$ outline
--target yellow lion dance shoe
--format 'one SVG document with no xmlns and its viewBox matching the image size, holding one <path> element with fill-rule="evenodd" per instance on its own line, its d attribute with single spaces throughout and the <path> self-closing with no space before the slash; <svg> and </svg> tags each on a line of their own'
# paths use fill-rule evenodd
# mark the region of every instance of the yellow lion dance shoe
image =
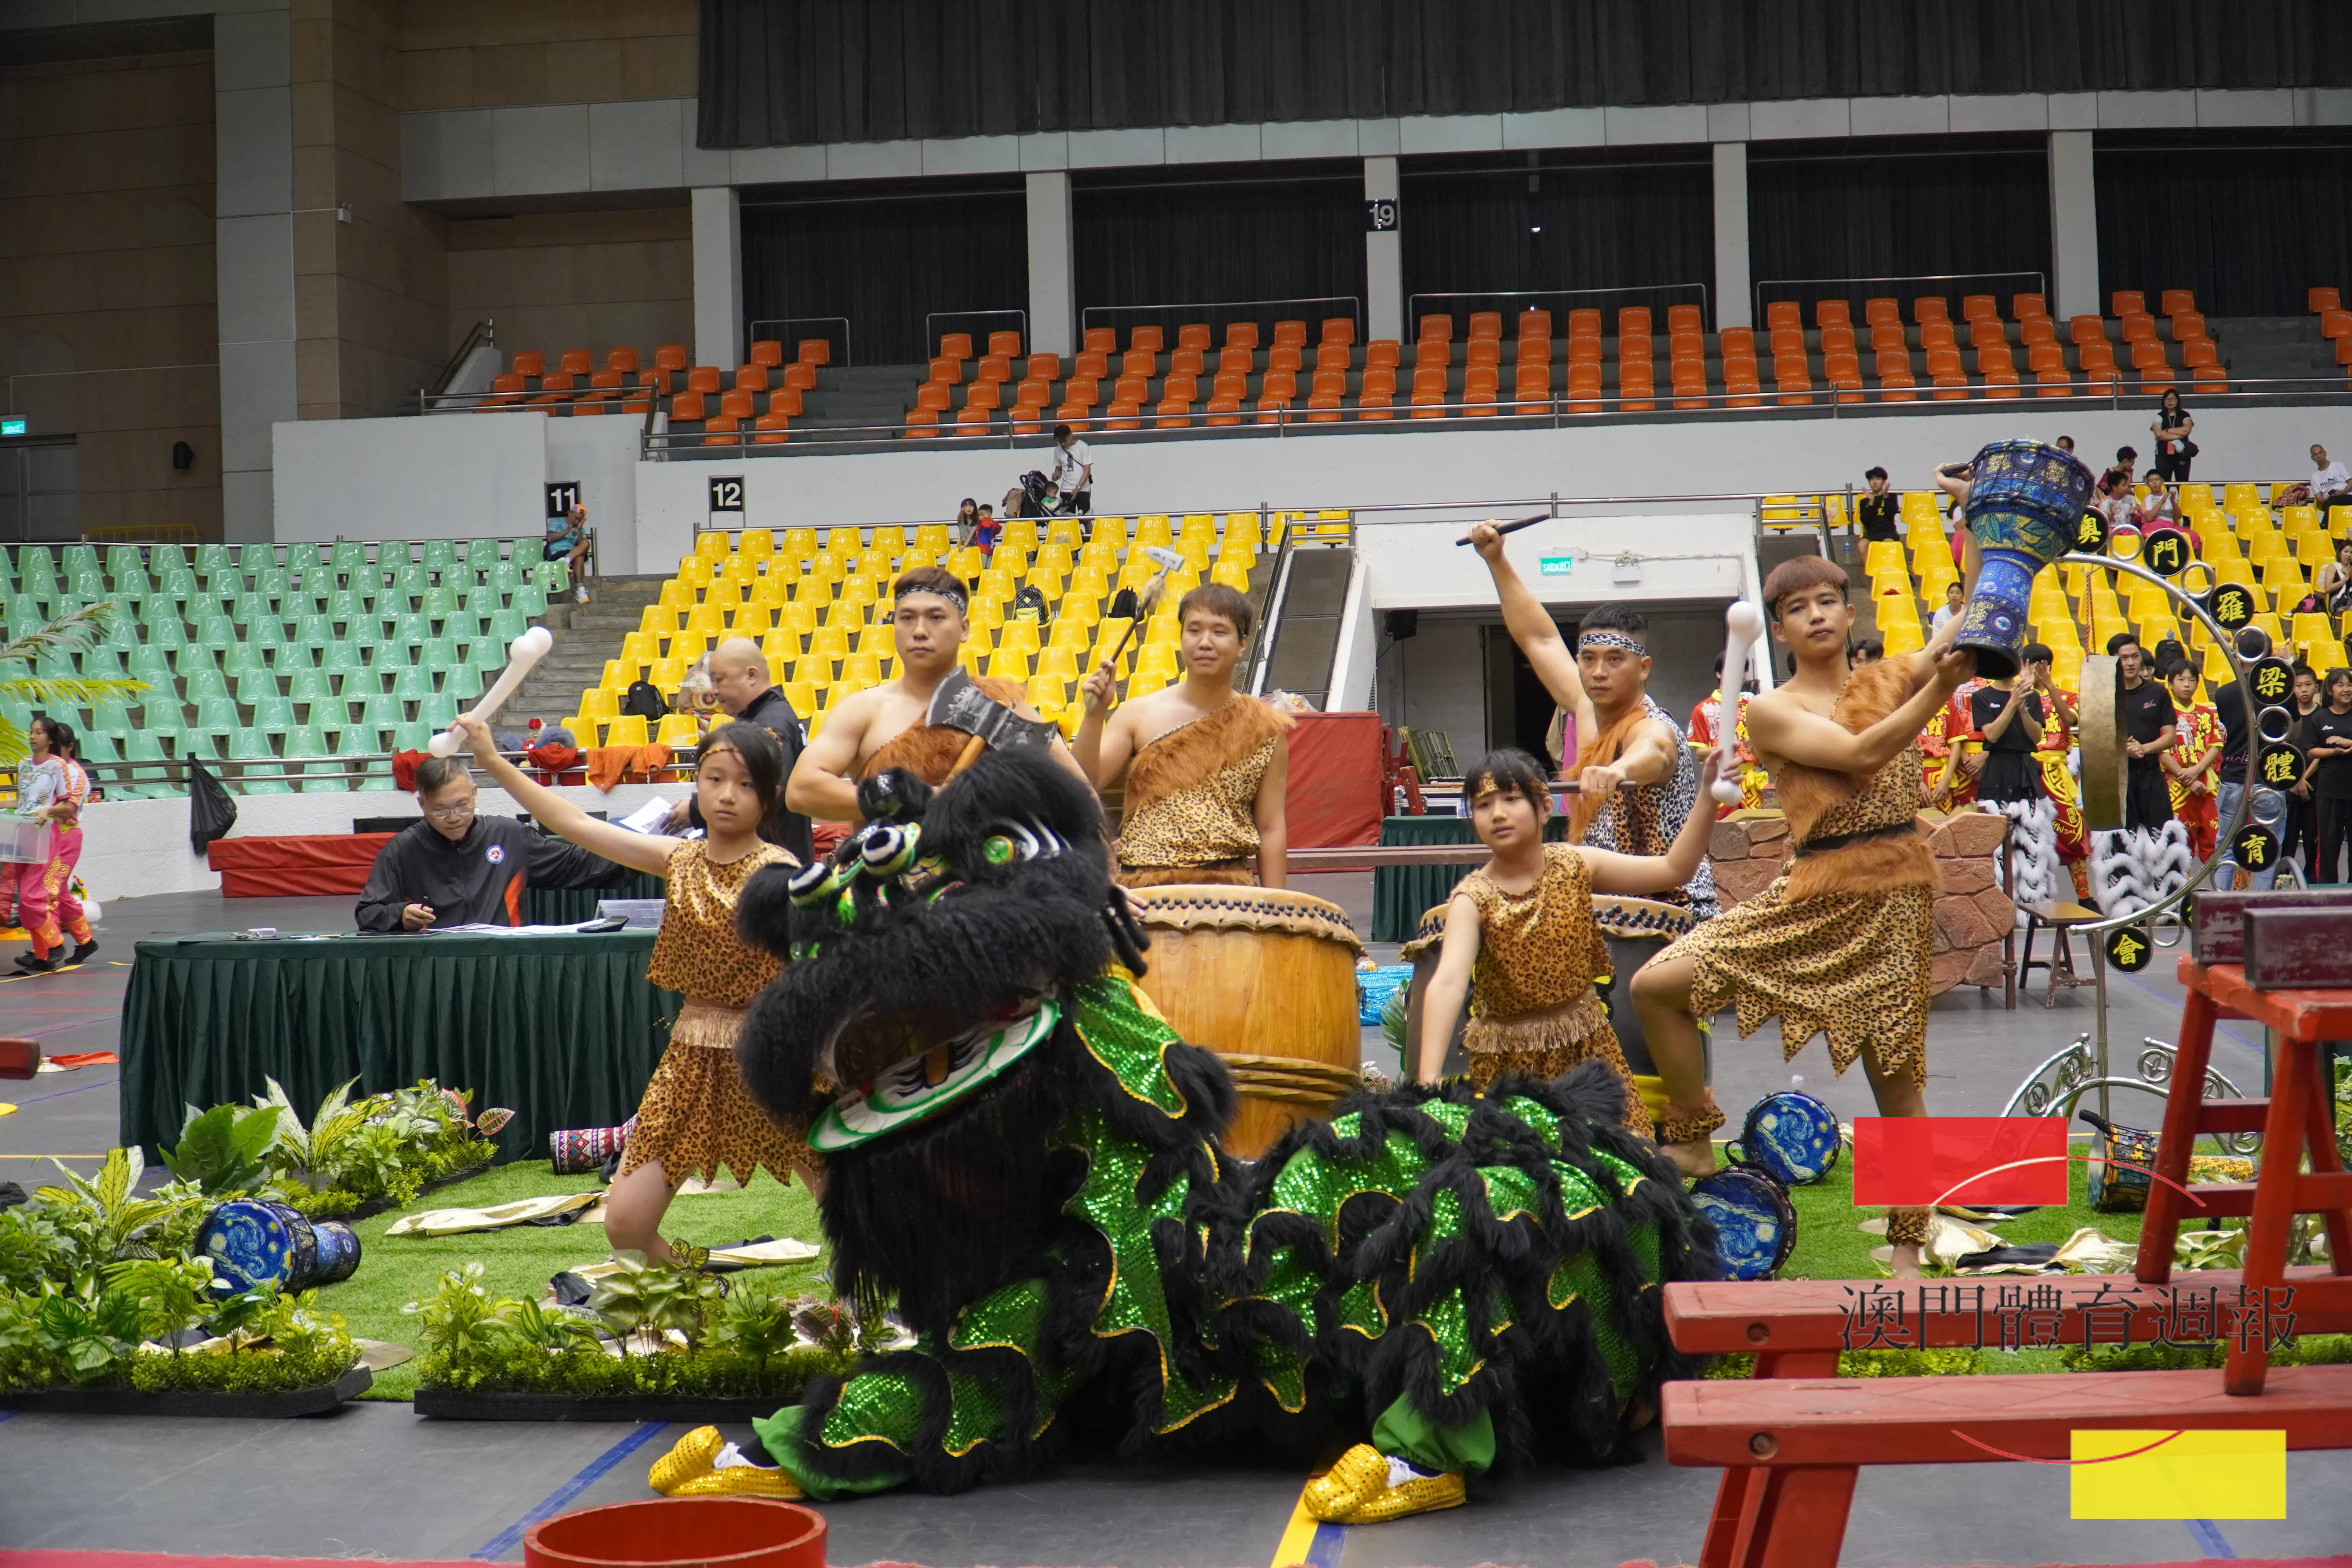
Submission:
<svg viewBox="0 0 2352 1568">
<path fill-rule="evenodd" d="M 695 1428 L 679 1440 L 669 1452 L 654 1463 L 647 1477 L 650 1489 L 662 1495 L 674 1495 L 676 1489 L 688 1481 L 711 1473 L 714 1460 L 725 1443 L 716 1426 L 706 1426 Z"/>
<path fill-rule="evenodd" d="M 1466 1500 L 1465 1479 L 1458 1471 L 1424 1476 L 1395 1463 L 1367 1443 L 1351 1447 L 1326 1474 L 1308 1482 L 1303 1499 L 1307 1513 L 1320 1521 L 1348 1524 L 1370 1524 L 1459 1506 Z"/>
</svg>

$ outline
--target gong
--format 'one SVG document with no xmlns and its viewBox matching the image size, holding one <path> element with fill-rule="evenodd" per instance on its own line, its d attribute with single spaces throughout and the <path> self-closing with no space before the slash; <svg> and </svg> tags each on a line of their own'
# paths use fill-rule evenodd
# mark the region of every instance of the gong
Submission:
<svg viewBox="0 0 2352 1568">
<path fill-rule="evenodd" d="M 2082 806 L 2086 828 L 2095 831 L 2118 831 L 2126 826 L 2126 784 L 2128 758 L 2124 747 L 2125 729 L 2118 696 L 2117 659 L 2108 655 L 2091 655 L 2081 661 L 2079 710 L 2080 723 Z"/>
</svg>

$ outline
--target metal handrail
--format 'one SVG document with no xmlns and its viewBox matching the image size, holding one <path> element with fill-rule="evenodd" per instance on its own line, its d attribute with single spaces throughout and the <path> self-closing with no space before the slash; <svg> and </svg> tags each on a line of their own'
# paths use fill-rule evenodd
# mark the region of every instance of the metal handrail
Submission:
<svg viewBox="0 0 2352 1568">
<path fill-rule="evenodd" d="M 432 384 L 432 395 L 441 395 L 478 347 L 495 344 L 494 321 L 486 319 L 476 322 L 459 346 L 445 364 Z"/>
<path fill-rule="evenodd" d="M 1646 422 L 1759 415 L 1801 418 L 1805 410 L 1826 410 L 1829 417 L 1954 412 L 1953 406 L 2042 400 L 2040 383 L 1969 381 L 1953 387 L 1920 384 L 1892 398 L 1884 385 L 1842 388 L 1815 383 L 1800 392 L 1762 385 L 1756 392 L 1678 394 L 1666 387 L 1643 398 L 1626 399 L 1621 388 L 1587 397 L 1557 391 L 1541 399 L 1524 399 L 1498 389 L 1494 400 L 1391 405 L 1387 420 L 1365 420 L 1359 406 L 1310 411 L 1293 405 L 1238 412 L 1236 423 L 1212 426 L 1204 406 L 1189 411 L 1181 426 L 1160 426 L 1157 412 L 1138 412 L 1133 428 L 1109 429 L 1105 415 L 1067 422 L 1091 440 L 1153 437 L 1179 430 L 1215 429 L 1224 436 L 1287 436 L 1301 428 L 1352 430 L 1368 424 L 1401 425 L 1432 418 L 1430 408 L 1450 424 L 1525 425 L 1547 421 L 1555 428 L 1591 419 L 1635 417 Z M 649 432 L 644 452 L 649 458 L 693 453 L 711 457 L 787 456 L 814 447 L 887 442 L 917 450 L 988 446 L 1006 449 L 1048 437 L 1058 417 L 1043 416 L 1029 425 L 992 419 L 985 433 L 964 435 L 942 426 L 939 434 L 912 435 L 904 420 L 886 425 L 796 426 L 782 431 L 738 430 L 732 438 L 711 442 L 701 433 Z M 2199 404 L 2286 397 L 2307 403 L 2352 401 L 2352 379 L 2316 377 L 2231 379 L 2225 390 L 2196 389 Z M 2157 406 L 2162 391 L 2125 393 L 2121 380 L 2088 383 L 2070 378 L 2064 398 L 2075 405 L 2104 404 L 2116 410 Z M 1625 408 L 1628 401 L 1650 405 L 1645 408 Z"/>
<path fill-rule="evenodd" d="M 1712 320 L 1709 288 L 1701 282 L 1557 289 L 1425 291 L 1408 295 L 1406 319 L 1408 325 L 1417 326 L 1420 312 L 1415 302 L 1425 300 L 1475 300 L 1532 298 L 1570 298 L 1588 296 L 1610 296 L 1630 293 L 1662 293 L 1695 289 L 1699 293 L 1703 323 Z"/>
<path fill-rule="evenodd" d="M 309 780 L 394 778 L 394 752 L 330 756 L 237 759 L 203 756 L 135 760 L 125 759 L 84 761 L 81 764 L 101 786 L 110 776 L 131 786 L 142 783 L 168 784 L 182 789 L 188 787 L 190 762 L 198 763 L 231 789 L 248 782 L 279 782 L 298 785 Z M 0 793 L 13 793 L 17 784 L 17 764 L 0 764 Z M 522 752 L 501 752 L 506 760 L 526 772 L 547 772 Z M 673 766 L 691 765 L 675 760 L 693 756 L 695 746 L 673 747 Z M 313 767 L 352 763 L 330 772 L 312 773 Z M 473 765 L 472 773 L 488 778 L 486 771 Z M 565 772 L 584 771 L 584 761 Z M 144 771 L 153 771 L 153 778 L 142 777 Z M 583 760 L 589 748 L 582 748 Z"/>
<path fill-rule="evenodd" d="M 1774 287 L 1801 288 L 1861 283 L 1912 283 L 1953 282 L 1966 279 L 2032 277 L 2042 285 L 2038 290 L 2047 299 L 2046 273 L 2037 269 L 2010 269 L 2006 270 L 1937 275 L 1896 275 L 1819 279 L 1759 279 L 1753 286 L 1755 320 L 1761 321 L 1765 314 L 1763 290 Z"/>
<path fill-rule="evenodd" d="M 934 330 L 933 323 L 941 319 L 956 320 L 1011 316 L 1020 320 L 1020 334 L 1025 353 L 1033 342 L 1029 330 L 1029 314 L 1025 309 L 1005 308 L 986 310 L 931 311 L 926 314 L 925 342 L 930 345 L 926 359 L 939 356 L 940 334 Z"/>
<path fill-rule="evenodd" d="M 842 349 L 841 368 L 847 368 L 853 364 L 850 319 L 845 316 L 834 315 L 767 319 L 750 322 L 747 327 L 746 346 L 763 340 L 759 329 L 764 327 L 786 327 L 803 322 L 840 322 L 842 327 Z M 781 335 L 771 341 L 785 342 Z"/>
<path fill-rule="evenodd" d="M 1344 301 L 1351 306 L 1350 315 L 1360 335 L 1365 327 L 1366 320 L 1360 296 L 1315 296 L 1248 300 L 1135 305 L 1092 305 L 1081 309 L 1081 334 L 1097 312 L 1200 311 L 1212 312 L 1235 312 L 1278 305 L 1318 304 Z"/>
</svg>

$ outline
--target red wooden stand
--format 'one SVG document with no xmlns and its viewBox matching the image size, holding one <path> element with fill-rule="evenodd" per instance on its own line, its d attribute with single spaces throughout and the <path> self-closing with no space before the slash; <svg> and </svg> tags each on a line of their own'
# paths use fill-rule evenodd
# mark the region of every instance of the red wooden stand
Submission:
<svg viewBox="0 0 2352 1568">
<path fill-rule="evenodd" d="M 2297 1282 L 2288 1310 L 2298 1315 L 2352 1309 L 2352 1174 L 2345 1173 L 2335 1141 L 2331 1087 L 2323 1081 L 2321 1042 L 2352 1037 L 2352 991 L 2255 990 L 2236 964 L 2203 966 L 2183 956 L 2177 971 L 2188 991 L 2157 1164 L 2135 1272 L 2143 1284 L 2165 1284 L 2170 1277 L 2176 1238 L 2186 1217 L 2251 1216 L 2242 1280 L 2249 1290 L 2284 1285 L 2289 1235 L 2294 1215 L 2316 1212 L 2325 1216 L 2331 1274 Z M 2215 1021 L 2227 1016 L 2266 1025 L 2277 1042 L 2267 1099 L 2208 1102 L 2202 1097 Z M 2263 1140 L 2256 1182 L 2200 1184 L 2193 1206 L 2174 1184 L 2187 1184 L 2189 1159 L 2199 1134 L 2261 1131 Z M 2267 1371 L 2266 1347 L 2242 1338 L 2228 1352 L 2223 1384 L 2233 1394 L 2261 1394 Z"/>
<path fill-rule="evenodd" d="M 2074 1429 L 2282 1428 L 2290 1448 L 2352 1448 L 2352 1367 L 2289 1367 L 2269 1383 L 2265 1334 L 2236 1335 L 2221 1380 L 2209 1371 L 2010 1375 L 1996 1377 L 1837 1379 L 1835 1360 L 1853 1331 L 1852 1288 L 1826 1281 L 1669 1284 L 1664 1314 L 1675 1346 L 1689 1353 L 1755 1352 L 1755 1379 L 1668 1383 L 1661 1405 L 1669 1461 L 1725 1467 L 1700 1561 L 1701 1568 L 1835 1568 L 1860 1465 L 1975 1461 L 1996 1458 L 1966 1439 L 2031 1458 L 2065 1459 Z M 2185 1217 L 2251 1216 L 2244 1271 L 2197 1273 L 2193 1288 L 2227 1295 L 2278 1289 L 2272 1310 L 2293 1313 L 2295 1334 L 2352 1331 L 2352 1179 L 2338 1161 L 2318 1043 L 2352 1037 L 2352 991 L 2255 991 L 2234 965 L 2199 966 L 2184 957 L 2179 970 L 2189 990 L 2157 1170 L 2183 1185 L 2199 1134 L 2261 1131 L 2265 1138 L 2257 1182 L 2198 1185 L 2195 1206 L 2168 1182 L 2154 1183 L 2135 1277 L 2052 1279 L 2047 1327 L 2058 1342 L 2079 1342 L 2094 1310 L 2116 1310 L 2110 1295 L 2168 1283 L 2175 1239 Z M 2215 1021 L 2227 1016 L 2263 1022 L 2280 1041 L 2268 1099 L 2207 1103 L 2200 1098 Z M 2289 1271 L 2284 1265 L 2293 1215 L 2312 1211 L 2326 1216 L 2330 1266 Z M 1968 1344 L 1984 1327 L 1980 1315 L 1922 1310 L 1911 1327 L 1919 1346 Z M 2155 1337 L 2164 1309 L 2146 1300 L 2129 1309 L 2135 1343 Z"/>
</svg>

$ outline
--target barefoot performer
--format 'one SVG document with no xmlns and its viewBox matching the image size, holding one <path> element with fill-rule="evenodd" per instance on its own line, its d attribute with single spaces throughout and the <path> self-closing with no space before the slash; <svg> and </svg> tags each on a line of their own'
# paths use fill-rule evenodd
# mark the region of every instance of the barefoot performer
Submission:
<svg viewBox="0 0 2352 1568">
<path fill-rule="evenodd" d="M 1130 888 L 1171 884 L 1252 884 L 1280 889 L 1286 884 L 1286 840 L 1284 809 L 1289 720 L 1259 699 L 1234 690 L 1234 675 L 1248 645 L 1255 615 L 1246 598 L 1228 585 L 1211 584 L 1190 590 L 1178 605 L 1186 675 L 1182 683 L 1111 708 L 1117 674 L 1107 660 L 1084 683 L 1086 708 L 1071 750 L 1099 791 L 1127 771 L 1115 879 Z"/>
<path fill-rule="evenodd" d="M 779 959 L 741 941 L 736 931 L 736 903 L 747 881 L 762 866 L 798 864 L 788 852 L 761 838 L 760 829 L 782 786 L 783 750 L 772 733 L 755 723 L 736 721 L 713 731 L 699 749 L 694 795 L 708 832 L 700 840 L 642 834 L 595 819 L 561 795 L 531 781 L 499 753 L 487 726 L 468 713 L 456 721 L 478 764 L 540 823 L 572 843 L 666 880 L 665 909 L 646 978 L 686 997 L 665 1053 L 645 1091 L 606 1204 L 606 1235 L 615 1251 L 631 1250 L 676 1267 L 699 1267 L 709 1249 L 661 1237 L 657 1228 L 677 1184 L 694 1173 L 712 1181 L 722 1167 L 743 1182 L 761 1165 L 787 1184 L 796 1170 L 814 1193 L 822 1194 L 822 1167 L 799 1130 L 782 1127 L 749 1098 L 732 1050 L 748 1005 L 779 973 Z"/>
<path fill-rule="evenodd" d="M 1637 975 L 1632 987 L 1669 1100 L 1658 1141 L 1689 1175 L 1715 1169 L 1710 1134 L 1725 1119 L 1704 1087 L 1698 1019 L 1735 1003 L 1743 1038 L 1778 1013 L 1787 1058 L 1823 1031 L 1839 1073 L 1861 1055 L 1882 1115 L 1924 1116 L 1925 1047 L 1930 982 L 1935 860 L 1914 824 L 1921 801 L 1918 731 L 1974 668 L 1974 653 L 1953 649 L 1960 621 L 1955 616 L 1919 653 L 1849 670 L 1847 648 L 1853 616 L 1844 569 L 1818 556 L 1784 561 L 1765 582 L 1762 597 L 1774 636 L 1795 652 L 1796 676 L 1749 704 L 1749 729 L 1757 756 L 1773 776 L 1796 851 L 1790 868 L 1760 893 L 1676 941 Z M 1929 1210 L 1891 1210 L 1888 1229 L 1897 1276 L 1916 1276 Z"/>
<path fill-rule="evenodd" d="M 1439 963 L 1423 1000 L 1416 1080 L 1437 1083 L 1466 992 L 1474 1013 L 1465 1040 L 1472 1081 L 1482 1092 L 1506 1073 L 1549 1081 L 1588 1059 L 1604 1062 L 1626 1086 L 1623 1124 L 1646 1137 L 1653 1124 L 1593 982 L 1611 977 L 1611 960 L 1594 917 L 1592 893 L 1647 895 L 1685 885 L 1706 853 L 1715 818 L 1706 811 L 1690 812 L 1665 857 L 1645 857 L 1541 840 L 1552 802 L 1546 769 L 1526 752 L 1506 748 L 1482 758 L 1465 779 L 1474 827 L 1491 858 L 1457 885 L 1449 903 Z"/>
<path fill-rule="evenodd" d="M 1045 724 L 1017 680 L 962 676 L 958 659 L 969 631 L 966 590 L 952 574 L 934 565 L 904 571 L 894 584 L 893 638 L 901 671 L 897 678 L 852 695 L 832 709 L 791 772 L 784 794 L 791 810 L 824 822 L 863 821 L 856 783 L 893 767 L 906 767 L 936 786 L 958 768 L 977 738 L 968 731 L 930 721 L 935 698 L 961 679 L 1033 726 Z M 1076 772 L 1080 771 L 1057 734 L 1040 735 L 1057 761 Z"/>
</svg>

